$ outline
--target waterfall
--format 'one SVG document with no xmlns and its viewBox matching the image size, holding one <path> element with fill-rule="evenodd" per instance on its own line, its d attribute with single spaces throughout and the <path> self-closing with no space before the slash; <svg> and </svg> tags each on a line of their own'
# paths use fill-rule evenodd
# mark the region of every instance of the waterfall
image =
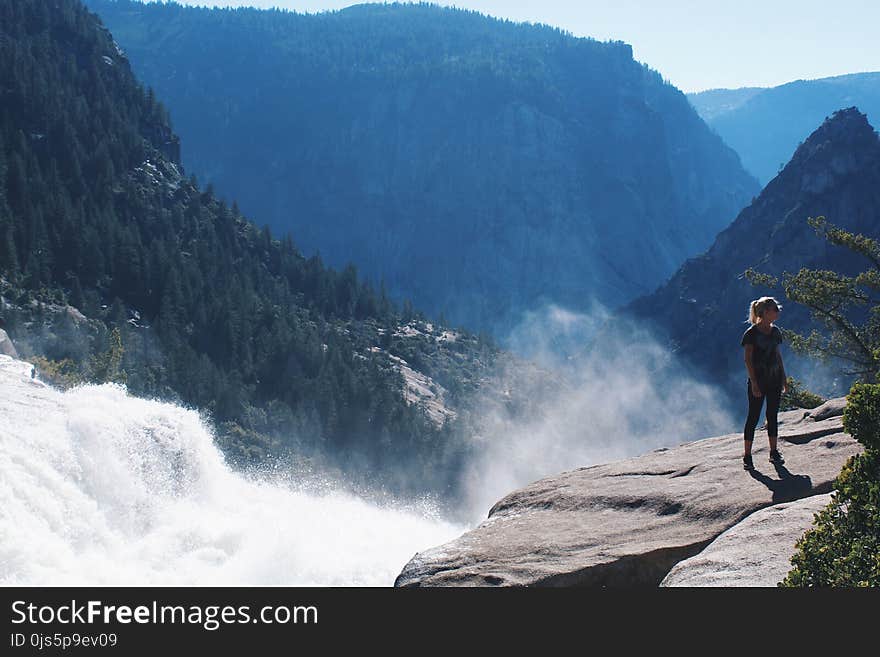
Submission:
<svg viewBox="0 0 880 657">
<path fill-rule="evenodd" d="M 0 354 L 0 564 L 0 583 L 7 585 L 191 585 L 390 586 L 403 566 L 416 552 L 449 541 L 467 529 L 443 520 L 426 504 L 377 504 L 337 488 L 316 491 L 288 480 L 249 476 L 231 469 L 215 445 L 211 432 L 197 412 L 172 404 L 132 397 L 119 385 L 87 385 L 63 392 L 31 378 L 31 365 Z"/>
</svg>

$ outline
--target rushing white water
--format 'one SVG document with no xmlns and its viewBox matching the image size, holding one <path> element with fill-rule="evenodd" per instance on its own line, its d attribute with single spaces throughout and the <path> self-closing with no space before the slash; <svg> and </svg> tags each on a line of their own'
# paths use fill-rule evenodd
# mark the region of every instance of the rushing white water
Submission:
<svg viewBox="0 0 880 657">
<path fill-rule="evenodd" d="M 130 397 L 119 385 L 85 386 L 64 393 L 31 379 L 29 364 L 0 355 L 0 584 L 13 585 L 201 585 L 388 586 L 414 553 L 450 540 L 467 529 L 448 523 L 424 510 L 384 508 L 343 492 L 314 493 L 247 477 L 228 468 L 196 412 L 169 404 Z"/>
</svg>

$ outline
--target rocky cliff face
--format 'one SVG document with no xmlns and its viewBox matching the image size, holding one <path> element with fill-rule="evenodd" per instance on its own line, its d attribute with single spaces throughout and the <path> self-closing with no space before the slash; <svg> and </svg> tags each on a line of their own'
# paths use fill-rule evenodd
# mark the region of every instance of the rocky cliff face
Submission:
<svg viewBox="0 0 880 657">
<path fill-rule="evenodd" d="M 743 527 L 745 536 L 755 536 L 748 526 L 760 524 L 756 511 L 828 492 L 845 461 L 863 448 L 841 428 L 845 398 L 837 398 L 811 411 L 799 410 L 780 414 L 780 439 L 787 463 L 772 467 L 767 460 L 766 434 L 759 431 L 753 452 L 757 470 L 745 473 L 741 466 L 742 435 L 736 434 L 704 439 L 617 462 L 567 472 L 532 483 L 497 502 L 484 523 L 451 542 L 416 554 L 397 577 L 396 586 L 603 586 L 658 585 L 668 577 L 666 584 L 679 583 L 697 575 L 676 565 L 700 553 L 720 535 L 734 527 Z M 762 573 L 724 580 L 723 585 L 752 585 L 766 583 L 767 569 Z M 779 543 L 792 552 L 791 535 L 799 530 L 777 531 L 774 545 L 762 545 L 760 550 L 772 552 Z M 724 558 L 715 550 L 702 555 L 703 563 Z M 769 577 L 776 577 L 783 566 L 770 564 Z M 799 521 L 805 531 L 810 524 L 802 512 Z"/>
<path fill-rule="evenodd" d="M 371 279 L 384 279 L 389 292 L 457 325 L 503 332 L 525 311 L 550 303 L 586 310 L 593 298 L 613 308 L 652 289 L 688 257 L 703 250 L 758 190 L 757 182 L 743 171 L 735 154 L 701 121 L 682 93 L 633 59 L 631 46 L 575 38 L 548 27 L 505 23 L 469 12 L 425 6 L 371 5 L 315 16 L 241 10 L 234 12 L 137 3 L 88 0 L 121 42 L 143 80 L 153 86 L 172 110 L 177 131 L 184 137 L 186 167 L 235 198 L 247 214 L 279 231 L 289 231 L 307 254 L 317 250 L 333 266 L 352 262 Z"/>
<path fill-rule="evenodd" d="M 807 217 L 824 215 L 831 224 L 869 236 L 880 234 L 880 138 L 856 107 L 837 112 L 820 126 L 798 149 L 787 166 L 733 222 L 719 234 L 707 252 L 686 262 L 667 282 L 651 294 L 630 303 L 623 312 L 654 326 L 667 345 L 714 383 L 723 384 L 730 395 L 742 396 L 745 377 L 740 340 L 750 301 L 765 294 L 777 295 L 784 307 L 778 325 L 803 332 L 811 325 L 805 309 L 786 300 L 782 291 L 753 286 L 742 274 L 748 267 L 780 277 L 783 271 L 796 272 L 802 268 L 827 269 L 853 274 L 866 266 L 846 248 L 830 245 L 807 224 Z M 808 380 L 808 368 L 787 368 L 792 375 Z M 842 384 L 838 390 L 825 390 L 826 395 L 843 394 L 849 386 Z"/>
</svg>

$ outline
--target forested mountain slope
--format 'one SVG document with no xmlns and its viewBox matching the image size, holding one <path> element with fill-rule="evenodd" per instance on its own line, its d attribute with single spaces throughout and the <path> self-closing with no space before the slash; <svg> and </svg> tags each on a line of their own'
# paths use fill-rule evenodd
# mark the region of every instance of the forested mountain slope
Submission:
<svg viewBox="0 0 880 657">
<path fill-rule="evenodd" d="M 188 168 L 236 200 L 247 214 L 279 231 L 292 231 L 306 255 L 318 251 L 333 266 L 353 261 L 369 280 L 385 282 L 391 298 L 411 298 L 417 307 L 464 327 L 488 329 L 500 337 L 528 311 L 552 303 L 582 311 L 595 299 L 613 307 L 651 290 L 688 257 L 703 251 L 759 189 L 730 149 L 704 125 L 683 94 L 633 58 L 631 46 L 575 37 L 547 26 L 509 23 L 466 11 L 427 5 L 359 5 L 337 12 L 305 15 L 274 10 L 194 8 L 173 4 L 88 0 L 115 34 L 138 74 L 172 108 L 176 128 L 184 138 L 183 159 Z"/>
<path fill-rule="evenodd" d="M 22 356 L 38 364 L 44 376 L 59 382 L 108 381 L 124 382 L 132 393 L 174 400 L 207 412 L 228 455 L 245 462 L 295 455 L 315 458 L 395 487 L 447 492 L 464 449 L 464 432 L 453 427 L 457 415 L 499 355 L 490 343 L 427 321 L 408 306 L 402 311 L 360 278 L 354 268 L 328 269 L 318 257 L 304 258 L 287 234 L 277 237 L 247 220 L 237 209 L 184 176 L 179 158 L 180 142 L 171 129 L 167 112 L 152 92 L 141 87 L 108 30 L 77 0 L 13 0 L 0 5 L 0 310 Z"/>
</svg>

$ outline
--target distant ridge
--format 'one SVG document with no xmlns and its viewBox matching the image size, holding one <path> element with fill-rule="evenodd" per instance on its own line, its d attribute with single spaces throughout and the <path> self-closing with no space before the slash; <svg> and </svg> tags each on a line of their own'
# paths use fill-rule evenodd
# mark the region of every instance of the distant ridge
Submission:
<svg viewBox="0 0 880 657">
<path fill-rule="evenodd" d="M 182 153 L 187 167 L 236 198 L 247 214 L 277 230 L 290 230 L 306 253 L 317 251 L 332 265 L 353 261 L 373 281 L 384 280 L 391 297 L 410 297 L 416 306 L 459 325 L 503 334 L 527 312 L 549 302 L 583 311 L 595 300 L 614 307 L 652 289 L 688 257 L 703 250 L 759 189 L 732 151 L 704 125 L 683 94 L 634 59 L 629 44 L 576 38 L 554 28 L 501 21 L 472 12 L 427 5 L 361 5 L 338 12 L 310 15 L 246 9 L 212 10 L 122 1 L 88 0 L 117 37 L 139 74 L 168 104 L 187 146 Z"/>
<path fill-rule="evenodd" d="M 717 89 L 687 95 L 689 100 L 702 117 L 739 155 L 745 168 L 765 184 L 777 174 L 781 164 L 789 160 L 797 147 L 824 118 L 839 109 L 856 105 L 874 125 L 880 124 L 880 72 L 863 72 L 811 80 L 799 80 L 780 86 L 767 88 Z"/>
</svg>

